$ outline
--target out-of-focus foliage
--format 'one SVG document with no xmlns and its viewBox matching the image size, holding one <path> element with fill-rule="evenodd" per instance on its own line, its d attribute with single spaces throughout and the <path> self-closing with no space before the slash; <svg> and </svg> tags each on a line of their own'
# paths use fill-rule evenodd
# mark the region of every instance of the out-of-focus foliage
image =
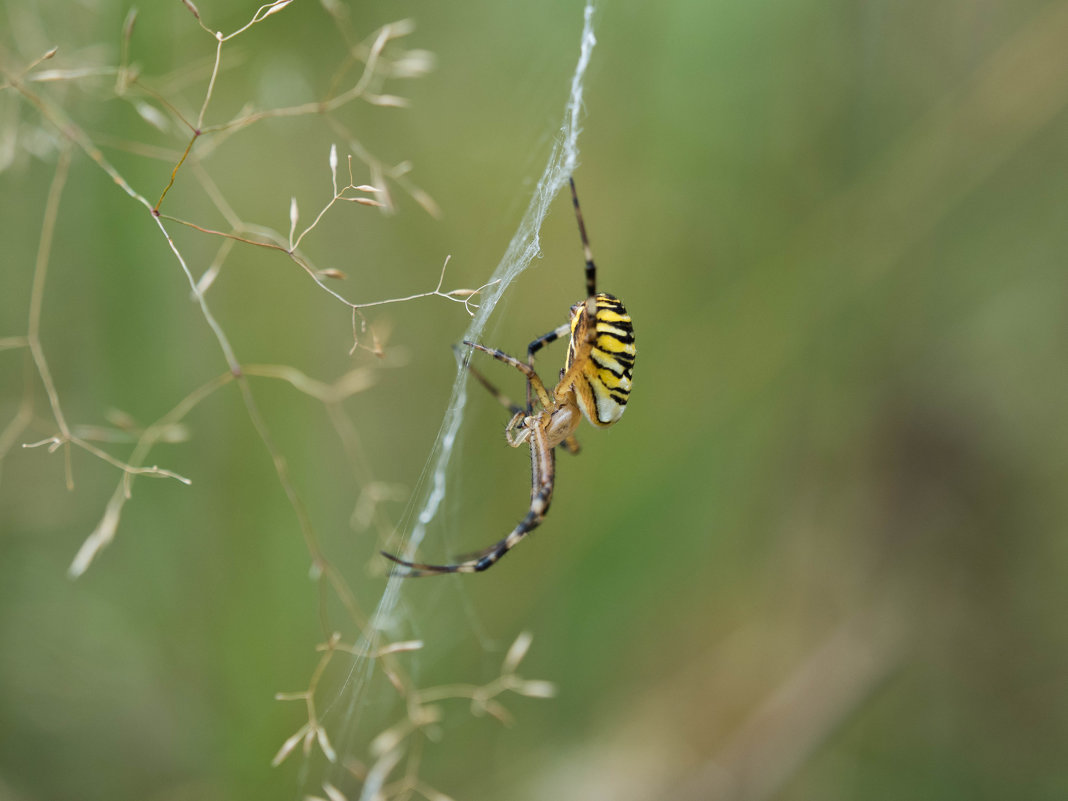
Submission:
<svg viewBox="0 0 1068 801">
<path fill-rule="evenodd" d="M 1068 795 L 1068 631 L 1067 370 L 1068 2 L 959 1 L 605 3 L 599 9 L 577 181 L 603 288 L 623 298 L 635 321 L 639 353 L 629 410 L 611 431 L 581 431 L 582 455 L 560 454 L 554 507 L 539 532 L 489 573 L 405 589 L 466 610 L 463 628 L 419 631 L 428 649 L 404 661 L 424 683 L 490 681 L 519 630 L 535 633 L 523 674 L 556 682 L 555 700 L 507 699 L 515 727 L 469 716 L 458 701 L 423 750 L 420 776 L 455 799 L 1056 799 Z M 188 799 L 299 798 L 296 762 L 268 765 L 303 713 L 272 695 L 307 686 L 324 633 L 302 530 L 235 385 L 218 390 L 187 417 L 188 442 L 158 445 L 148 460 L 193 480 L 137 479 L 114 541 L 76 582 L 65 571 L 120 479 L 116 468 L 75 450 L 73 493 L 64 489 L 63 454 L 19 448 L 57 430 L 25 347 L 0 350 L 0 427 L 17 418 L 25 385 L 33 387 L 34 421 L 5 457 L 0 485 L 0 796 Z M 344 3 L 358 37 L 402 15 L 416 22 L 405 46 L 434 52 L 434 72 L 384 87 L 411 100 L 406 110 L 358 103 L 337 116 L 385 166 L 411 161 L 409 176 L 443 211 L 436 220 L 394 182 L 395 215 L 348 203 L 332 210 L 303 246 L 318 267 L 345 271 L 337 290 L 360 302 L 431 291 L 449 253 L 445 288 L 480 286 L 505 248 L 561 118 L 582 20 L 578 2 Z M 367 482 L 416 487 L 448 396 L 465 310 L 437 296 L 366 311 L 388 355 L 350 354 L 352 316 L 282 253 L 236 245 L 208 297 L 242 364 L 287 364 L 327 381 L 366 365 L 375 384 L 342 404 L 358 435 L 357 459 L 347 458 L 327 408 L 277 380 L 249 383 L 328 557 L 368 606 L 385 584 L 374 554 L 388 528 L 411 521 L 389 491 L 376 524 L 350 526 L 350 514 Z M 59 206 L 39 333 L 67 419 L 101 425 L 112 408 L 148 424 L 227 366 L 175 260 L 148 215 L 78 150 Z M 218 148 L 204 166 L 239 217 L 287 232 L 292 195 L 306 220 L 330 198 L 328 148 L 353 149 L 325 118 L 308 114 L 197 143 Z M 345 56 L 337 28 L 318 4 L 301 0 L 248 31 L 227 50 L 208 121 L 323 97 Z M 0 95 L 0 338 L 24 336 L 41 229 L 61 136 L 10 84 Z M 458 484 L 447 505 L 457 540 L 474 550 L 503 537 L 527 504 L 527 456 L 502 444 L 507 414 L 472 386 L 472 425 L 453 464 Z M 154 203 L 189 138 L 176 124 L 160 132 L 114 91 L 114 72 L 39 86 Z M 52 46 L 60 51 L 42 70 L 118 64 L 125 5 L 9 2 L 0 12 L 0 66 L 15 76 Z M 537 261 L 500 305 L 491 343 L 513 353 L 558 324 L 582 293 L 581 254 L 569 205 L 561 196 Z M 214 59 L 214 42 L 181 3 L 142 7 L 128 52 L 146 85 L 195 118 Z M 207 227 L 225 228 L 225 216 L 183 171 L 164 210 Z M 204 24 L 229 32 L 248 21 L 255 6 L 200 0 Z M 215 259 L 220 240 L 184 229 L 179 243 L 197 276 Z M 550 380 L 564 357 L 560 344 L 538 358 Z M 508 370 L 484 368 L 516 398 L 523 390 Z M 129 444 L 101 446 L 126 459 Z"/>
</svg>

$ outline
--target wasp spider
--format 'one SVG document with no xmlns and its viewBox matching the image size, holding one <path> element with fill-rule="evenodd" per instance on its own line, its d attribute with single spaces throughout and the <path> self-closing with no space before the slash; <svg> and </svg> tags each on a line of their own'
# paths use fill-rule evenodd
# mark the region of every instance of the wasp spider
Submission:
<svg viewBox="0 0 1068 801">
<path fill-rule="evenodd" d="M 555 474 L 555 448 L 561 445 L 574 454 L 580 449 L 574 435 L 582 416 L 599 429 L 609 426 L 621 419 L 629 397 L 636 350 L 631 318 L 620 300 L 612 295 L 596 292 L 596 272 L 573 180 L 571 193 L 585 258 L 587 298 L 571 307 L 569 322 L 530 342 L 525 363 L 498 350 L 465 340 L 467 346 L 486 353 L 524 373 L 527 384 L 527 407 L 515 405 L 471 366 L 468 370 L 514 414 L 504 431 L 509 445 L 515 447 L 530 443 L 532 482 L 530 510 L 507 537 L 455 564 L 435 565 L 407 561 L 383 551 L 383 555 L 406 569 L 398 574 L 409 577 L 454 573 L 470 573 L 484 571 L 495 564 L 543 521 L 552 500 Z M 571 336 L 560 381 L 550 392 L 533 368 L 535 352 L 566 334 Z"/>
</svg>

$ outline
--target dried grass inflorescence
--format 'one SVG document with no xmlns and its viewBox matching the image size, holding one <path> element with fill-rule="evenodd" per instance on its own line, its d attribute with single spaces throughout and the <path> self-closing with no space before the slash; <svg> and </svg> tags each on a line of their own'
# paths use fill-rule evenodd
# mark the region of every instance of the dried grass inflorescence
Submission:
<svg viewBox="0 0 1068 801">
<path fill-rule="evenodd" d="M 318 381 L 291 365 L 244 363 L 209 299 L 233 252 L 255 248 L 289 261 L 351 316 L 351 353 L 368 352 L 390 363 L 383 327 L 368 318 L 370 308 L 438 297 L 461 305 L 472 317 L 490 288 L 498 294 L 500 278 L 474 288 L 444 288 L 449 257 L 443 259 L 434 289 L 386 299 L 353 299 L 337 288 L 348 272 L 332 264 L 317 264 L 305 249 L 322 222 L 345 206 L 388 214 L 395 213 L 394 192 L 408 194 L 428 215 L 440 214 L 434 199 L 410 179 L 411 163 L 388 164 L 369 152 L 339 112 L 357 102 L 380 107 L 405 107 L 408 101 L 392 89 L 394 82 L 422 78 L 435 66 L 431 52 L 403 45 L 415 28 L 409 20 L 391 23 L 361 38 L 352 34 L 346 7 L 335 0 L 322 0 L 320 7 L 339 32 L 338 66 L 323 97 L 298 105 L 259 109 L 246 106 L 230 117 L 216 118 L 215 101 L 227 78 L 235 40 L 292 12 L 293 0 L 280 0 L 260 6 L 246 22 L 227 34 L 210 27 L 211 10 L 183 0 L 191 21 L 210 39 L 210 54 L 202 73 L 191 67 L 172 75 L 148 76 L 136 62 L 138 12 L 131 9 L 122 24 L 116 63 L 49 66 L 63 56 L 56 47 L 26 58 L 0 50 L 0 92 L 27 113 L 2 137 L 0 172 L 28 154 L 52 158 L 56 166 L 42 214 L 25 331 L 0 337 L 0 350 L 26 350 L 28 367 L 16 412 L 0 432 L 0 468 L 15 458 L 17 446 L 62 452 L 66 485 L 76 486 L 72 452 L 81 451 L 119 471 L 118 481 L 98 521 L 70 563 L 70 577 L 82 576 L 116 537 L 137 476 L 171 479 L 186 484 L 196 479 L 147 462 L 157 444 L 185 442 L 191 435 L 186 418 L 206 400 L 233 385 L 271 461 L 301 530 L 322 605 L 323 645 L 306 691 L 277 695 L 280 700 L 302 700 L 307 720 L 284 742 L 273 762 L 279 764 L 299 747 L 309 757 L 315 749 L 341 769 L 341 775 L 377 789 L 375 797 L 448 798 L 420 778 L 421 753 L 426 737 L 444 717 L 446 701 L 464 699 L 473 715 L 489 715 L 507 724 L 513 718 L 499 699 L 507 694 L 546 699 L 554 694 L 553 684 L 521 678 L 516 671 L 531 642 L 522 634 L 505 656 L 498 676 L 487 683 L 419 688 L 404 667 L 404 658 L 424 645 L 416 640 L 389 641 L 358 601 L 346 579 L 326 556 L 284 456 L 260 410 L 252 385 L 255 380 L 282 382 L 322 404 L 362 486 L 352 514 L 354 528 L 376 526 L 381 541 L 396 527 L 381 511 L 382 504 L 406 498 L 404 489 L 379 479 L 360 455 L 356 428 L 342 404 L 376 384 L 375 364 L 353 368 L 331 382 Z M 86 159 L 137 205 L 129 223 L 142 225 L 164 241 L 223 357 L 219 374 L 186 393 L 152 423 L 142 424 L 123 412 L 104 413 L 105 423 L 78 424 L 69 421 L 42 340 L 42 311 L 53 244 L 63 221 L 60 205 L 74 161 Z M 289 201 L 287 231 L 244 217 L 214 177 L 210 159 L 222 145 L 267 120 L 314 117 L 340 141 L 324 154 L 329 176 L 323 176 L 323 198 L 308 215 L 294 197 Z M 324 695 L 331 704 L 346 690 L 325 686 L 324 673 L 339 656 L 378 668 L 402 701 L 401 718 L 367 740 L 366 760 L 358 759 L 356 746 L 336 747 L 320 712 Z M 90 85 L 98 93 L 104 77 L 112 98 L 127 104 L 154 133 L 179 144 L 169 148 L 150 141 L 116 141 L 81 124 L 70 90 Z M 174 190 L 180 182 L 192 182 L 206 197 L 205 211 L 226 221 L 221 226 L 172 212 Z M 130 158 L 164 160 L 169 167 L 163 185 L 142 190 L 124 163 Z M 327 605 L 340 605 L 355 636 L 346 639 L 328 623 Z M 214 242 L 214 257 L 201 266 L 183 236 Z M 36 388 L 41 387 L 49 407 L 42 437 L 30 434 L 41 426 Z M 335 781 L 322 781 L 323 797 L 335 801 L 347 797 Z M 181 95 L 191 84 L 202 87 L 192 109 Z M 127 447 L 121 459 L 111 451 Z"/>
</svg>

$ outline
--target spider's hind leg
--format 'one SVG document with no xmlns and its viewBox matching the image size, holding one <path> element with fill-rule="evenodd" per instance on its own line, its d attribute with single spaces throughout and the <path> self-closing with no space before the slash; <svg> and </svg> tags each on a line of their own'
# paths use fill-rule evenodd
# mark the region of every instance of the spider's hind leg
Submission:
<svg viewBox="0 0 1068 801">
<path fill-rule="evenodd" d="M 569 178 L 572 199 L 584 252 L 587 296 L 592 298 L 596 293 L 596 269 L 586 231 L 573 178 Z"/>
</svg>

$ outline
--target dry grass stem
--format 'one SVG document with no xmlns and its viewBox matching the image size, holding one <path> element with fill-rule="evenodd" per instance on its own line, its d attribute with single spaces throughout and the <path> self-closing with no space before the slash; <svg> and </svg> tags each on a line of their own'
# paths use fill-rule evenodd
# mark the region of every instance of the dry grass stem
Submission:
<svg viewBox="0 0 1068 801">
<path fill-rule="evenodd" d="M 276 442 L 252 388 L 257 379 L 281 380 L 325 408 L 355 477 L 353 527 L 363 529 L 373 525 L 380 540 L 396 528 L 385 504 L 407 500 L 407 487 L 379 479 L 344 403 L 375 385 L 380 369 L 403 362 L 401 350 L 387 347 L 389 322 L 371 324 L 366 310 L 435 296 L 461 305 L 472 316 L 480 298 L 500 282 L 492 281 L 476 288 L 444 288 L 449 257 L 443 260 L 435 288 L 394 298 L 365 301 L 348 298 L 329 285 L 347 276 L 339 267 L 316 265 L 304 252 L 330 212 L 343 203 L 394 214 L 396 191 L 408 195 L 431 216 L 441 213 L 431 196 L 413 182 L 411 162 L 386 163 L 367 150 L 337 112 L 358 101 L 369 106 L 403 107 L 409 103 L 389 81 L 419 78 L 433 68 L 433 55 L 398 42 L 415 29 L 408 19 L 388 24 L 359 39 L 350 34 L 343 5 L 324 2 L 345 43 L 340 65 L 322 97 L 279 108 L 254 108 L 250 103 L 220 118 L 218 110 L 228 72 L 242 58 L 231 43 L 246 31 L 288 9 L 292 0 L 262 4 L 245 23 L 228 33 L 212 29 L 193 0 L 182 0 L 194 22 L 213 41 L 170 75 L 147 76 L 136 60 L 140 14 L 133 8 L 123 18 L 114 64 L 39 69 L 58 52 L 51 48 L 20 69 L 0 64 L 1 85 L 20 105 L 33 109 L 35 123 L 51 142 L 61 142 L 41 221 L 25 332 L 4 332 L 0 351 L 26 348 L 25 378 L 19 406 L 0 434 L 0 466 L 23 438 L 23 447 L 63 451 L 66 485 L 74 489 L 71 451 L 80 449 L 119 473 L 98 520 L 73 557 L 67 573 L 81 577 L 116 538 L 137 477 L 169 478 L 187 485 L 195 478 L 146 461 L 158 444 L 187 442 L 195 434 L 186 418 L 208 398 L 233 385 L 299 527 L 319 600 L 319 622 L 324 634 L 306 690 L 276 695 L 279 700 L 303 702 L 303 721 L 277 750 L 271 764 L 278 765 L 299 749 L 308 758 L 314 753 L 363 777 L 364 797 L 449 799 L 419 777 L 422 743 L 435 735 L 446 711 L 432 700 L 467 699 L 476 714 L 489 714 L 509 724 L 513 719 L 497 698 L 505 692 L 548 698 L 551 684 L 521 680 L 515 673 L 530 644 L 529 635 L 512 645 L 500 676 L 488 684 L 417 689 L 406 669 L 406 655 L 424 648 L 421 639 L 386 641 L 361 607 L 345 573 L 328 559 L 282 449 Z M 106 423 L 71 423 L 42 341 L 42 317 L 52 250 L 63 218 L 60 205 L 73 160 L 82 156 L 132 201 L 125 223 L 156 234 L 183 277 L 197 314 L 211 334 L 221 364 L 217 375 L 189 392 L 155 422 L 142 426 L 127 413 L 107 412 Z M 293 365 L 243 363 L 209 294 L 235 252 L 252 248 L 283 256 L 305 271 L 317 287 L 348 309 L 352 322 L 352 351 L 361 349 L 381 358 L 374 367 L 358 366 L 329 381 L 317 380 Z M 294 193 L 289 202 L 287 231 L 247 219 L 218 183 L 210 161 L 222 145 L 263 120 L 313 117 L 339 137 L 328 153 L 330 192 L 301 207 Z M 370 659 L 404 702 L 403 718 L 380 732 L 367 746 L 368 768 L 336 746 L 323 720 L 337 700 L 325 678 L 332 665 L 357 663 Z M 79 123 L 68 96 L 90 78 L 94 90 L 112 94 L 160 144 L 89 131 Z M 162 161 L 169 167 L 157 184 L 142 191 L 126 158 L 105 156 L 105 148 L 129 158 Z M 185 220 L 170 213 L 190 177 L 211 217 Z M 35 429 L 35 388 L 41 386 L 51 417 L 43 431 Z M 210 263 L 201 262 L 186 238 L 211 241 Z M 336 785 L 325 781 L 321 787 L 328 801 L 346 798 Z M 403 777 L 387 785 L 402 763 Z M 339 143 L 347 151 L 342 169 Z"/>
</svg>

